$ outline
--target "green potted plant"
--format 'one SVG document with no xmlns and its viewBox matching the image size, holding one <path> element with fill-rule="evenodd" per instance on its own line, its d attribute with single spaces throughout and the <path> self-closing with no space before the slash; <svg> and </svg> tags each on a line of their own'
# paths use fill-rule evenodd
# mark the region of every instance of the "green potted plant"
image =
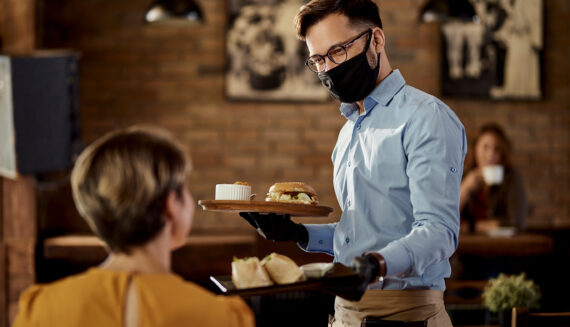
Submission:
<svg viewBox="0 0 570 327">
<path fill-rule="evenodd" d="M 539 309 L 541 294 L 539 286 L 535 284 L 532 280 L 526 278 L 526 274 L 522 273 L 518 275 L 509 275 L 501 274 L 496 278 L 492 278 L 485 287 L 482 294 L 484 306 L 492 312 L 498 313 L 502 326 L 510 326 L 510 321 L 512 308 L 517 307 L 524 307 L 530 309 Z"/>
</svg>

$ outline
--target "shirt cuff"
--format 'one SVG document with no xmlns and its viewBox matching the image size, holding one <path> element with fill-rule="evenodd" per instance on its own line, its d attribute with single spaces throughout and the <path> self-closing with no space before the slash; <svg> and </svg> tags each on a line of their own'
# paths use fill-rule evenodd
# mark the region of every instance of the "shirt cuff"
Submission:
<svg viewBox="0 0 570 327">
<path fill-rule="evenodd" d="M 308 252 L 319 252 L 326 253 L 330 255 L 334 255 L 333 246 L 333 241 L 334 231 L 336 223 L 332 224 L 305 224 L 305 226 L 309 235 L 309 240 L 307 244 L 307 248 L 302 249 Z"/>
<path fill-rule="evenodd" d="M 402 246 L 390 246 L 390 245 L 378 252 L 385 258 L 386 268 L 386 276 L 398 275 L 404 272 L 408 271 L 412 263 L 410 256 L 406 248 Z"/>
</svg>

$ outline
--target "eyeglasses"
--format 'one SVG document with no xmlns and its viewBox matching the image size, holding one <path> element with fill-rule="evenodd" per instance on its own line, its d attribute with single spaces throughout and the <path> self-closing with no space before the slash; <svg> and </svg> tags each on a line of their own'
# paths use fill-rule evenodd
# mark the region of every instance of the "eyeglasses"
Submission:
<svg viewBox="0 0 570 327">
<path fill-rule="evenodd" d="M 358 35 L 353 39 L 345 44 L 335 45 L 331 47 L 328 51 L 326 55 L 332 62 L 336 64 L 340 64 L 346 61 L 348 57 L 348 48 L 352 46 L 356 41 L 364 35 L 368 34 L 368 43 L 370 40 L 370 36 L 373 29 L 369 29 Z M 322 55 L 316 54 L 311 56 L 305 61 L 305 65 L 312 71 L 316 73 L 324 72 L 326 68 L 326 58 Z"/>
</svg>

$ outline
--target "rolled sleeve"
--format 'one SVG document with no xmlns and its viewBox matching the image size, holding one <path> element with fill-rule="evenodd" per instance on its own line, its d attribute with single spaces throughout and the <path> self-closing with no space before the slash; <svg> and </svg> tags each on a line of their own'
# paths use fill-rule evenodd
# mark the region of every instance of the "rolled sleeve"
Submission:
<svg viewBox="0 0 570 327">
<path fill-rule="evenodd" d="M 409 141 L 405 144 L 408 155 L 408 162 L 406 172 L 409 178 L 410 196 L 416 221 L 420 220 L 437 221 L 455 231 L 459 228 L 459 192 L 464 160 L 463 138 L 464 134 L 461 126 L 456 126 L 453 121 L 448 118 L 449 112 L 443 111 L 435 104 L 428 110 L 422 110 L 416 115 L 416 119 L 408 125 L 409 133 Z"/>
<path fill-rule="evenodd" d="M 440 107 L 439 103 L 431 103 L 422 110 L 418 110 L 406 128 L 404 144 L 408 158 L 406 171 L 409 178 L 410 198 L 413 208 L 414 221 L 411 232 L 405 237 L 390 244 L 381 251 L 386 260 L 388 272 L 395 274 L 402 273 L 417 276 L 422 275 L 426 268 L 437 264 L 449 258 L 457 248 L 457 236 L 459 229 L 459 191 L 465 153 L 465 133 L 462 125 L 457 123 L 451 112 Z"/>
</svg>

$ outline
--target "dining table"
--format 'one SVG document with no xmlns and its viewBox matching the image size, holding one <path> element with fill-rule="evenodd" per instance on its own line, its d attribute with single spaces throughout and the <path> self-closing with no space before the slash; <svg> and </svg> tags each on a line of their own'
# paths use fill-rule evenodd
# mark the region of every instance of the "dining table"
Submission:
<svg viewBox="0 0 570 327">
<path fill-rule="evenodd" d="M 447 310 L 454 319 L 456 326 L 462 326 L 464 322 L 468 321 L 470 327 L 478 324 L 482 326 L 490 326 L 490 322 L 488 312 L 483 304 L 482 292 L 488 283 L 489 278 L 500 272 L 511 274 L 517 274 L 522 271 L 528 272 L 534 277 L 540 277 L 542 273 L 540 269 L 551 257 L 555 252 L 555 241 L 553 236 L 537 232 L 516 232 L 507 234 L 495 233 L 487 231 L 463 231 L 459 233 L 457 250 L 450 259 L 452 270 L 452 276 L 446 280 L 446 290 L 444 295 Z"/>
<path fill-rule="evenodd" d="M 545 255 L 553 252 L 554 248 L 554 238 L 549 235 L 537 233 L 526 232 L 505 236 L 493 236 L 483 232 L 477 232 L 473 233 L 465 232 L 459 234 L 458 246 L 455 254 L 462 255 L 470 254 L 485 257 L 501 257 L 505 256 L 512 257 L 525 257 Z"/>
</svg>

